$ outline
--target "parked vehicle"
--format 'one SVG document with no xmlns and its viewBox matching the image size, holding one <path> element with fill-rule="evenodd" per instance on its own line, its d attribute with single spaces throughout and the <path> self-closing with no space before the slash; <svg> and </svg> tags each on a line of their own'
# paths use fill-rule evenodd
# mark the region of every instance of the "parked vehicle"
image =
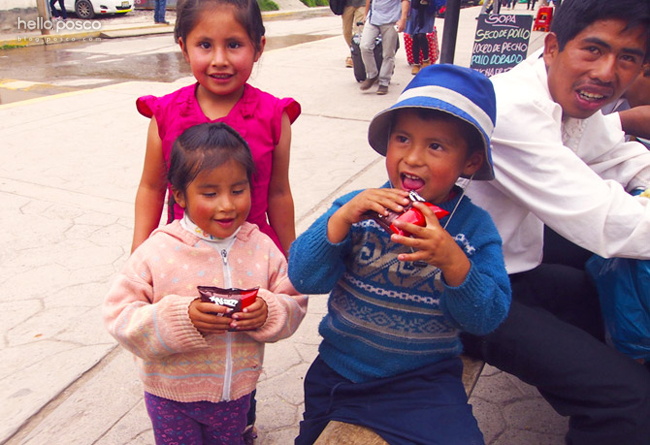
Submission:
<svg viewBox="0 0 650 445">
<path fill-rule="evenodd" d="M 93 19 L 96 15 L 113 14 L 125 14 L 133 10 L 134 4 L 134 0 L 69 0 L 65 2 L 67 12 L 74 12 L 79 18 L 86 19 Z"/>
</svg>

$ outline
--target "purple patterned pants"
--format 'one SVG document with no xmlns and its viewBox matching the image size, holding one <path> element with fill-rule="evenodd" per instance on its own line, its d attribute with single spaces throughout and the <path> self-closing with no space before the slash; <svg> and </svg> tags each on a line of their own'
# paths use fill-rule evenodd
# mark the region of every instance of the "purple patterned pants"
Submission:
<svg viewBox="0 0 650 445">
<path fill-rule="evenodd" d="M 182 403 L 159 397 L 145 392 L 145 402 L 149 416 L 153 425 L 156 444 L 199 445 L 203 444 L 226 445 L 238 445 L 243 444 L 242 432 L 246 426 L 247 414 L 249 409 L 251 394 L 244 396 L 237 400 L 215 403 L 204 401 L 200 402 Z"/>
</svg>

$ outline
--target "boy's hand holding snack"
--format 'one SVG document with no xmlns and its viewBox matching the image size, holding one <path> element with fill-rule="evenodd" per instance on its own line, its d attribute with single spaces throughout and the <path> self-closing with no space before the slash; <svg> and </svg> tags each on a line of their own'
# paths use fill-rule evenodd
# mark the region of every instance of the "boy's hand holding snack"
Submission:
<svg viewBox="0 0 650 445">
<path fill-rule="evenodd" d="M 329 219 L 327 236 L 330 242 L 335 244 L 344 240 L 353 224 L 368 218 L 367 212 L 375 212 L 381 215 L 387 216 L 390 210 L 394 212 L 401 213 L 410 202 L 407 191 L 392 188 L 390 189 L 367 189 L 358 194 L 334 213 Z"/>
<path fill-rule="evenodd" d="M 447 231 L 441 226 L 432 209 L 421 202 L 414 202 L 414 206 L 425 216 L 426 223 L 424 227 L 398 220 L 394 222 L 394 226 L 411 234 L 411 237 L 391 234 L 391 240 L 414 249 L 413 253 L 399 255 L 398 260 L 411 262 L 423 261 L 433 266 L 440 268 L 447 284 L 454 287 L 461 285 L 464 281 L 470 268 L 470 263 L 467 257 L 460 247 Z"/>
</svg>

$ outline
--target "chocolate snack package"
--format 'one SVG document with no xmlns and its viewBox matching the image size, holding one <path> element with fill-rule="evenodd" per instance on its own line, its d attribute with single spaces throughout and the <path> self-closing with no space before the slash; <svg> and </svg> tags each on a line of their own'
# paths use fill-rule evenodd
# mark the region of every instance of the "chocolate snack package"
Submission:
<svg viewBox="0 0 650 445">
<path fill-rule="evenodd" d="M 257 296 L 259 288 L 245 289 L 238 289 L 234 288 L 226 289 L 214 286 L 197 286 L 201 300 L 204 302 L 211 302 L 231 309 L 225 314 L 217 314 L 221 316 L 228 315 L 236 312 L 240 312 L 254 302 Z"/>
<path fill-rule="evenodd" d="M 367 216 L 375 221 L 388 232 L 409 237 L 410 234 L 398 228 L 394 225 L 394 221 L 399 220 L 414 224 L 423 227 L 426 223 L 424 216 L 421 211 L 413 207 L 413 202 L 418 201 L 423 203 L 433 210 L 435 216 L 440 219 L 450 214 L 449 212 L 425 201 L 416 191 L 409 191 L 409 198 L 412 202 L 404 208 L 404 212 L 399 213 L 389 210 L 389 213 L 386 217 L 375 212 L 366 212 Z"/>
</svg>

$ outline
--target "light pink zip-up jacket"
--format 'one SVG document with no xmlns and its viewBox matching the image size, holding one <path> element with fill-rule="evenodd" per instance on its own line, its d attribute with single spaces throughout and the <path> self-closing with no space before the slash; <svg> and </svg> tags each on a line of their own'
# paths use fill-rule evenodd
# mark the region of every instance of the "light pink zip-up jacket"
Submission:
<svg viewBox="0 0 650 445">
<path fill-rule="evenodd" d="M 157 396 L 181 402 L 236 400 L 254 390 L 262 367 L 265 342 L 273 342 L 290 336 L 296 331 L 306 312 L 307 297 L 298 293 L 288 279 L 286 260 L 270 238 L 259 231 L 256 225 L 244 223 L 228 253 L 222 252 L 181 227 L 178 220 L 157 230 L 133 253 L 116 279 L 104 301 L 103 316 L 108 330 L 124 347 L 134 354 L 145 391 Z M 189 304 L 198 297 L 197 285 L 224 287 L 224 273 L 230 271 L 231 287 L 244 288 L 260 287 L 258 295 L 268 304 L 268 318 L 262 327 L 254 331 L 202 335 L 193 325 L 188 315 Z"/>
</svg>

